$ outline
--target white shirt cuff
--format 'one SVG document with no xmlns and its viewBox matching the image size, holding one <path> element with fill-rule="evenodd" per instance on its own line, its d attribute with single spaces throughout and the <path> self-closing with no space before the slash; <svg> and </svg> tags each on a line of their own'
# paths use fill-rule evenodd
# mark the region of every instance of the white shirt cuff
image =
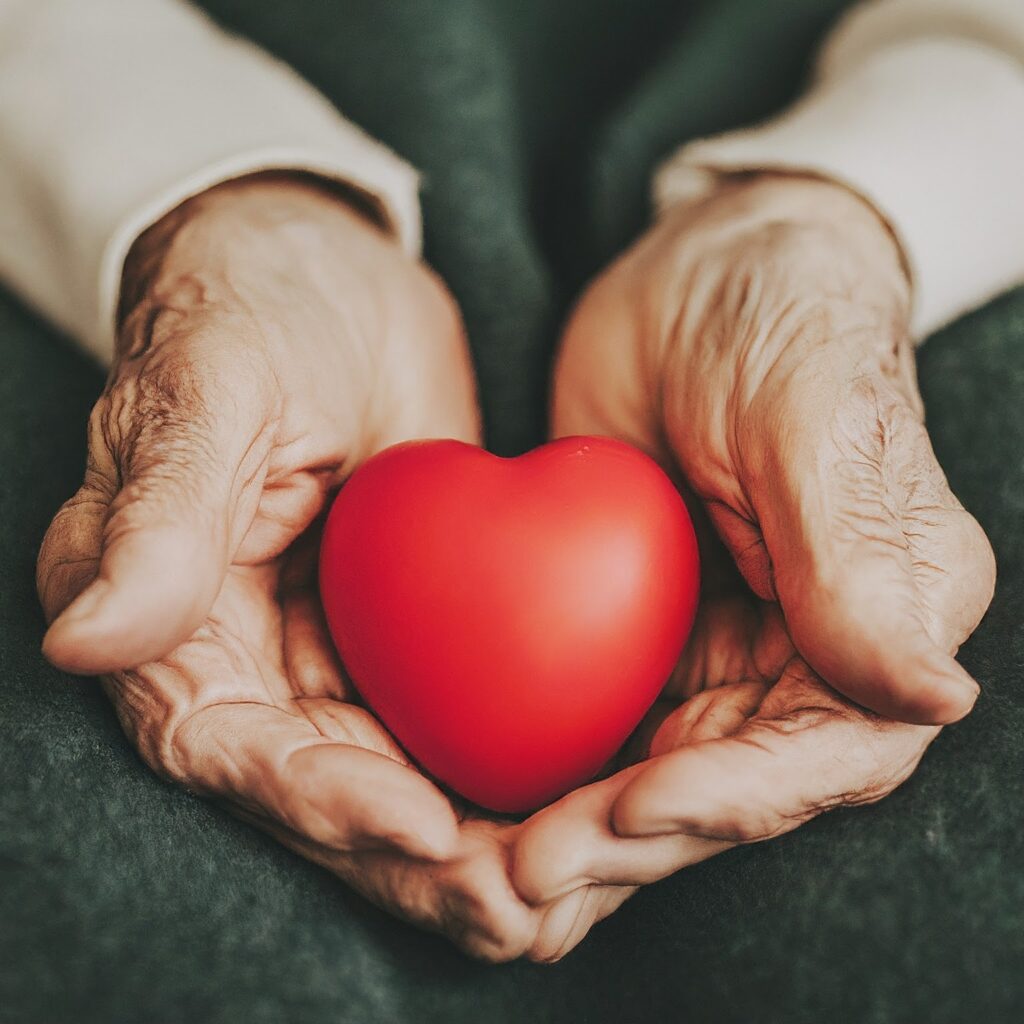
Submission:
<svg viewBox="0 0 1024 1024">
<path fill-rule="evenodd" d="M 124 258 L 137 235 L 187 198 L 231 177 L 272 169 L 312 172 L 354 188 L 371 202 L 411 254 L 419 253 L 421 232 L 417 174 L 409 165 L 344 119 L 327 100 L 289 68 L 250 43 L 227 35 L 190 5 L 170 0 L 0 0 L 6 36 L 0 55 L 0 274 L 48 317 L 105 360 L 112 355 L 115 313 Z"/>
<path fill-rule="evenodd" d="M 873 204 L 898 237 L 914 281 L 913 331 L 918 338 L 1024 278 L 1024 67 L 1014 56 L 968 38 L 914 38 L 868 50 L 812 89 L 806 97 L 780 117 L 760 127 L 693 142 L 676 153 L 657 173 L 654 190 L 659 208 L 709 192 L 718 174 L 763 169 L 809 172 L 842 182 Z"/>
</svg>

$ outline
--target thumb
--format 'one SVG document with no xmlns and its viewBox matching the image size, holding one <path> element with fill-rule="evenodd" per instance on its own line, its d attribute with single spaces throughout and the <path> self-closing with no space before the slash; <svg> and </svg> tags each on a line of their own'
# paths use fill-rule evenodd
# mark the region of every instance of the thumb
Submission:
<svg viewBox="0 0 1024 1024">
<path fill-rule="evenodd" d="M 206 617 L 220 590 L 233 553 L 255 514 L 271 443 L 260 443 L 264 418 L 261 401 L 239 402 L 237 394 L 246 394 L 244 385 L 225 403 L 194 369 L 177 375 L 172 387 L 164 369 L 159 380 L 135 380 L 130 401 L 124 387 L 101 399 L 90 422 L 90 462 L 85 485 L 54 519 L 40 553 L 38 576 L 40 594 L 48 616 L 56 616 L 44 639 L 43 653 L 56 667 L 78 674 L 101 674 L 129 668 L 163 656 L 192 635 Z"/>
<path fill-rule="evenodd" d="M 990 601 L 995 570 L 985 533 L 952 495 L 933 453 L 922 421 L 902 402 L 885 403 L 877 390 L 861 410 L 857 401 L 838 402 L 824 445 L 820 430 L 795 433 L 787 465 L 770 472 L 764 496 L 756 503 L 778 595 L 794 644 L 813 669 L 847 697 L 884 716 L 916 724 L 946 724 L 967 715 L 977 698 L 979 686 L 952 656 L 973 630 Z"/>
</svg>

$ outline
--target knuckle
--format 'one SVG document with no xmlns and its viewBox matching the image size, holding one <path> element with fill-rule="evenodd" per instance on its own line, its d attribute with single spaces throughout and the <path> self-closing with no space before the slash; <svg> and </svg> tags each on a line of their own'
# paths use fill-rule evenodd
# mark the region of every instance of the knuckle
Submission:
<svg viewBox="0 0 1024 1024">
<path fill-rule="evenodd" d="M 126 438 L 130 443 L 129 457 L 143 455 L 173 457 L 183 449 L 194 450 L 204 436 L 204 428 L 212 421 L 212 412 L 201 372 L 184 353 L 167 355 L 135 380 L 132 407 L 132 422 Z"/>
<path fill-rule="evenodd" d="M 104 510 L 107 505 L 107 496 L 87 484 L 83 484 L 74 495 L 65 501 L 53 516 L 43 542 L 41 554 L 46 553 L 56 554 L 70 542 L 83 512 L 95 506 L 99 510 Z"/>
<path fill-rule="evenodd" d="M 170 417 L 199 414 L 203 412 L 203 375 L 187 351 L 177 350 L 162 351 L 160 358 L 150 360 L 143 372 L 135 379 L 135 403 L 137 411 L 144 416 L 149 414 L 159 417 Z"/>
<path fill-rule="evenodd" d="M 118 410 L 120 406 L 120 389 L 115 388 L 106 390 L 91 410 L 87 426 L 86 465 L 85 484 L 105 493 L 109 501 L 116 492 L 120 484 L 120 475 L 115 453 L 119 447 Z"/>
<path fill-rule="evenodd" d="M 221 379 L 227 376 L 214 360 L 194 351 L 194 345 L 159 350 L 146 360 L 135 373 L 119 382 L 111 392 L 124 457 L 128 462 L 154 444 L 192 449 L 210 434 L 212 426 L 235 407 L 235 394 L 248 394 L 249 389 L 240 368 L 232 367 L 230 387 Z"/>
<path fill-rule="evenodd" d="M 163 347 L 147 355 L 111 387 L 97 413 L 94 429 L 97 445 L 112 452 L 119 485 L 124 482 L 124 493 L 118 504 L 155 497 L 195 507 L 208 487 L 228 487 L 235 458 L 244 459 L 252 444 L 277 419 L 269 376 L 260 356 L 237 352 L 237 345 L 228 339 L 218 346 L 202 331 L 195 331 L 185 344 Z M 264 459 L 266 446 L 258 446 L 258 457 Z"/>
</svg>

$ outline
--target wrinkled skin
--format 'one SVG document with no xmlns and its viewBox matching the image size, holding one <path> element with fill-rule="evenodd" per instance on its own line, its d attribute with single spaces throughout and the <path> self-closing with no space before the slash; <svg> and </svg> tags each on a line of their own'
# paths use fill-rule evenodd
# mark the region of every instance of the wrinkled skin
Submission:
<svg viewBox="0 0 1024 1024">
<path fill-rule="evenodd" d="M 531 819 L 517 843 L 513 877 L 519 891 L 537 903 L 595 884 L 642 885 L 734 845 L 775 837 L 827 809 L 878 801 L 908 777 L 941 725 L 962 717 L 974 703 L 978 687 L 952 658 L 990 604 L 995 574 L 991 549 L 982 531 L 949 490 L 925 431 L 908 332 L 910 289 L 896 243 L 873 210 L 842 187 L 813 179 L 768 175 L 732 179 L 705 200 L 674 209 L 590 288 L 569 324 L 555 374 L 553 427 L 556 434 L 608 433 L 644 448 L 674 474 L 698 522 L 703 558 L 702 603 L 693 635 L 673 679 L 636 737 L 625 770 L 567 796 Z"/>
<path fill-rule="evenodd" d="M 315 586 L 316 524 L 331 492 L 369 454 L 406 438 L 443 436 L 480 440 L 474 385 L 458 309 L 442 285 L 375 226 L 332 195 L 299 181 L 260 178 L 221 187 L 187 204 L 140 239 L 128 261 L 118 351 L 109 382 L 90 419 L 86 481 L 53 520 L 38 561 L 38 588 L 51 626 L 43 645 L 48 658 L 67 671 L 100 675 L 127 733 L 154 771 L 219 802 L 346 880 L 378 904 L 422 926 L 443 932 L 472 954 L 490 959 L 555 957 L 625 897 L 616 890 L 575 894 L 539 908 L 526 905 L 511 888 L 506 864 L 514 827 L 466 813 L 413 767 L 386 731 L 358 702 L 342 672 L 323 622 Z"/>
<path fill-rule="evenodd" d="M 986 541 L 946 488 L 923 431 L 906 332 L 908 289 L 893 242 L 873 213 L 840 189 L 815 182 L 758 180 L 727 186 L 703 205 L 676 210 L 594 285 L 569 326 L 558 367 L 554 407 L 557 433 L 611 433 L 646 448 L 675 473 L 699 520 L 706 510 L 744 576 L 704 522 L 704 595 L 698 625 L 683 662 L 614 775 L 575 792 L 521 824 L 488 818 L 456 803 L 420 774 L 352 692 L 325 631 L 313 583 L 318 521 L 330 493 L 370 454 L 402 439 L 435 435 L 479 440 L 474 386 L 457 309 L 441 284 L 345 202 L 298 180 L 259 178 L 220 187 L 183 206 L 140 240 L 127 264 L 118 355 L 90 424 L 86 482 L 55 518 L 39 558 L 39 591 L 51 625 L 43 648 L 55 665 L 102 677 L 125 728 L 149 766 L 248 819 L 401 917 L 447 935 L 470 954 L 493 960 L 559 958 L 642 884 L 723 849 L 779 833 L 827 807 L 878 799 L 909 775 L 939 725 L 967 712 L 977 689 L 950 657 L 988 605 L 994 572 Z"/>
</svg>

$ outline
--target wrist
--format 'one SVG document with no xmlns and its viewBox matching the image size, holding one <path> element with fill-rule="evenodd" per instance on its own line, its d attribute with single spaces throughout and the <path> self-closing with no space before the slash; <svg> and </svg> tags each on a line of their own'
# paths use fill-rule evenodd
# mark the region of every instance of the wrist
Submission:
<svg viewBox="0 0 1024 1024">
<path fill-rule="evenodd" d="M 386 222 L 368 197 L 354 188 L 304 172 L 267 171 L 252 174 L 220 183 L 188 199 L 164 218 L 181 223 L 207 220 L 215 223 L 222 219 L 234 217 L 248 218 L 267 227 L 293 219 L 341 216 L 359 223 L 362 228 L 374 228 L 386 234 Z"/>
<path fill-rule="evenodd" d="M 680 235 L 693 257 L 697 274 L 709 270 L 721 278 L 721 287 L 711 294 L 720 308 L 707 313 L 723 320 L 722 326 L 737 337 L 733 345 L 716 346 L 726 360 L 738 356 L 743 343 L 741 327 L 759 330 L 772 361 L 791 353 L 798 358 L 834 339 L 882 358 L 895 344 L 909 344 L 911 286 L 902 252 L 893 232 L 871 204 L 840 183 L 809 175 L 766 172 L 725 177 L 714 194 L 701 201 L 699 210 L 681 213 Z M 708 344 L 707 332 L 692 332 L 683 344 L 700 347 Z M 756 373 L 766 362 L 744 360 L 746 368 Z"/>
<path fill-rule="evenodd" d="M 770 360 L 743 363 L 737 370 L 737 390 L 750 398 L 742 406 L 748 412 L 737 425 L 751 452 L 781 442 L 770 428 L 811 413 L 826 394 L 853 389 L 872 392 L 879 408 L 899 405 L 919 420 L 923 415 L 910 332 L 911 282 L 904 255 L 892 230 L 870 203 L 840 183 L 807 175 L 761 175 L 743 192 L 756 230 L 771 226 L 780 233 L 776 249 L 769 254 L 776 268 L 776 289 L 766 318 L 767 336 L 776 336 Z"/>
<path fill-rule="evenodd" d="M 748 452 L 763 445 L 784 408 L 806 401 L 817 380 L 838 372 L 850 378 L 879 374 L 896 383 L 908 406 L 919 410 L 909 332 L 910 286 L 895 237 L 871 205 L 846 187 L 821 178 L 784 174 L 755 174 L 725 178 L 713 194 L 669 213 L 658 231 L 668 230 L 671 248 L 658 288 L 674 310 L 681 295 L 688 297 L 681 316 L 664 320 L 671 325 L 661 377 L 667 416 L 682 415 L 707 425 L 708 435 L 693 442 L 726 466 L 741 456 L 734 448 L 741 437 Z"/>
<path fill-rule="evenodd" d="M 854 190 L 838 181 L 809 174 L 764 172 L 750 177 L 749 181 L 736 183 L 750 216 L 751 226 L 768 223 L 786 224 L 818 230 L 831 239 L 831 256 L 836 258 L 841 255 L 870 276 L 886 283 L 895 303 L 908 304 L 911 283 L 909 267 L 895 232 L 874 205 Z"/>
<path fill-rule="evenodd" d="M 117 320 L 118 328 L 163 283 L 184 278 L 203 278 L 202 284 L 211 285 L 250 243 L 292 246 L 296 232 L 308 228 L 307 235 L 370 233 L 384 241 L 387 234 L 384 219 L 359 192 L 303 173 L 264 172 L 221 183 L 184 201 L 143 232 L 134 242 L 126 258 L 122 274 Z"/>
</svg>

